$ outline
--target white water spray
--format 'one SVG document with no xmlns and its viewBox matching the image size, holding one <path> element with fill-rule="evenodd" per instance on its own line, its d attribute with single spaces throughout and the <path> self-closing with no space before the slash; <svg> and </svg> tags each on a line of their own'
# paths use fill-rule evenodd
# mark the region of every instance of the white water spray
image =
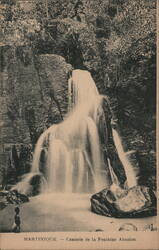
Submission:
<svg viewBox="0 0 159 250">
<path fill-rule="evenodd" d="M 114 142 L 118 153 L 118 155 L 122 164 L 124 168 L 127 179 L 127 184 L 129 188 L 130 188 L 137 185 L 136 175 L 135 174 L 133 170 L 133 167 L 129 161 L 125 152 L 124 151 L 120 137 L 118 133 L 115 129 L 112 129 Z"/>
<path fill-rule="evenodd" d="M 45 173 L 45 177 L 48 184 L 48 192 L 63 192 L 67 193 L 78 192 L 96 192 L 102 189 L 110 186 L 110 182 L 114 183 L 114 185 L 119 186 L 119 182 L 116 175 L 112 169 L 110 161 L 108 159 L 108 165 L 109 171 L 105 171 L 106 166 L 101 148 L 98 129 L 101 122 L 105 122 L 104 113 L 102 106 L 104 97 L 99 94 L 94 81 L 88 71 L 80 70 L 74 70 L 68 84 L 68 107 L 69 113 L 64 121 L 57 125 L 53 125 L 49 128 L 40 136 L 35 149 L 31 174 L 35 174 L 40 173 L 40 161 L 42 150 L 47 151 L 47 158 L 45 166 L 46 169 Z M 117 149 L 119 157 L 124 167 L 129 187 L 136 185 L 135 177 L 130 163 L 126 157 L 118 133 L 113 128 L 113 134 L 115 145 Z M 103 133 L 107 133 L 107 131 L 103 131 Z M 105 134 L 105 138 L 107 138 L 107 134 Z M 110 176 L 107 173 L 110 171 Z M 111 175 L 111 181 L 109 180 Z"/>
<path fill-rule="evenodd" d="M 102 105 L 102 96 L 99 95 L 95 84 L 89 72 L 81 70 L 74 70 L 68 84 L 69 106 L 70 112 L 65 120 L 59 124 L 51 127 L 42 134 L 37 143 L 35 150 L 32 169 L 32 172 L 38 172 L 39 170 L 41 150 L 45 147 L 47 147 L 48 153 L 46 168 L 47 168 L 46 178 L 48 183 L 49 190 L 59 192 L 83 192 L 98 191 L 107 186 L 106 180 L 107 180 L 106 171 L 103 175 L 102 167 L 104 163 L 103 160 L 102 153 L 100 149 L 100 141 L 98 133 L 98 124 L 99 109 L 101 113 Z"/>
</svg>

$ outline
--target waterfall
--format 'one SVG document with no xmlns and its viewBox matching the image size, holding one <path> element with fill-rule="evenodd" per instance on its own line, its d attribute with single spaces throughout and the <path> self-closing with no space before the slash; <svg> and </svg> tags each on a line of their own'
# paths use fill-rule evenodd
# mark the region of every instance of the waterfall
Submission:
<svg viewBox="0 0 159 250">
<path fill-rule="evenodd" d="M 36 145 L 32 165 L 31 174 L 40 174 L 40 161 L 42 150 L 47 151 L 47 158 L 45 166 L 46 169 L 45 174 L 45 178 L 47 182 L 48 192 L 62 192 L 66 193 L 79 192 L 96 192 L 102 189 L 110 186 L 110 175 L 111 177 L 111 181 L 114 185 L 119 186 L 119 182 L 111 166 L 110 160 L 108 158 L 108 165 L 104 161 L 103 150 L 101 150 L 101 139 L 99 135 L 99 127 L 105 128 L 101 123 L 105 122 L 103 107 L 103 100 L 105 97 L 99 94 L 94 81 L 89 72 L 84 70 L 73 70 L 72 75 L 68 82 L 68 114 L 64 121 L 49 128 L 41 135 Z M 113 128 L 113 134 L 114 140 L 120 159 L 123 164 L 127 178 L 128 184 L 130 187 L 136 185 L 135 178 L 133 174 L 132 167 L 124 153 L 120 139 L 116 131 Z M 107 138 L 107 131 L 103 131 L 105 134 L 105 138 Z M 109 171 L 104 170 L 107 167 Z"/>
<path fill-rule="evenodd" d="M 36 146 L 33 161 L 32 172 L 39 172 L 41 150 L 46 146 L 48 153 L 46 168 L 47 168 L 46 177 L 48 184 L 49 191 L 64 192 L 83 192 L 98 191 L 105 187 L 107 178 L 106 172 L 103 173 L 101 166 L 104 164 L 101 150 L 100 149 L 100 141 L 98 131 L 98 121 L 99 111 L 101 108 L 103 97 L 99 95 L 97 88 L 89 72 L 81 70 L 74 70 L 72 73 L 72 78 L 69 79 L 68 86 L 68 91 L 69 101 L 68 105 L 69 113 L 64 121 L 57 125 L 53 125 L 42 134 L 39 139 Z"/>
<path fill-rule="evenodd" d="M 118 155 L 122 164 L 124 168 L 127 179 L 127 184 L 129 188 L 130 188 L 137 185 L 136 175 L 135 174 L 133 170 L 133 167 L 127 157 L 126 153 L 124 151 L 122 144 L 121 139 L 118 133 L 115 129 L 112 129 L 114 142 L 118 153 Z"/>
</svg>

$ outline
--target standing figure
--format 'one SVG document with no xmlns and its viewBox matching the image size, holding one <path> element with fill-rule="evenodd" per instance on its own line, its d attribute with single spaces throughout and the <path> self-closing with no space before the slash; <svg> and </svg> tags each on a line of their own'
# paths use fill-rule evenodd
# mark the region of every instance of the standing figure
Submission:
<svg viewBox="0 0 159 250">
<path fill-rule="evenodd" d="M 14 223 L 12 228 L 12 232 L 19 233 L 20 231 L 20 225 L 21 223 L 19 214 L 20 210 L 19 207 L 17 207 L 15 208 L 15 212 Z"/>
</svg>

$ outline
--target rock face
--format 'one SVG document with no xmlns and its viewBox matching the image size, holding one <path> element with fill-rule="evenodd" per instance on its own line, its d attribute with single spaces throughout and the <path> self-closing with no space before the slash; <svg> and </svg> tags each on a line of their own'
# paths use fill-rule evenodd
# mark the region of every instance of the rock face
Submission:
<svg viewBox="0 0 159 250">
<path fill-rule="evenodd" d="M 119 195 L 111 191 L 112 190 L 105 189 L 91 197 L 91 208 L 92 212 L 102 215 L 110 217 L 123 218 L 135 218 L 149 216 L 156 215 L 156 198 L 154 193 L 150 188 L 143 186 L 136 186 L 122 192 Z"/>
<path fill-rule="evenodd" d="M 68 77 L 67 75 L 71 70 L 72 69 L 71 65 L 67 64 L 66 65 L 65 59 L 61 56 L 49 54 L 44 54 L 46 55 L 39 55 L 37 58 L 36 63 L 36 67 L 38 74 L 40 78 L 40 84 L 45 86 L 45 88 L 42 88 L 43 95 L 44 101 L 49 107 L 49 102 L 51 102 L 49 113 L 54 115 L 53 119 L 55 124 L 56 121 L 57 122 L 61 121 L 67 112 L 68 98 L 68 94 L 67 96 L 68 90 L 67 91 L 68 87 L 67 81 Z"/>
<path fill-rule="evenodd" d="M 2 183 L 5 175 L 6 175 L 3 170 L 4 168 L 8 174 L 8 169 L 12 177 L 18 173 L 12 173 L 19 171 L 18 175 L 21 175 L 29 171 L 32 158 L 32 152 L 35 144 L 40 134 L 48 127 L 53 124 L 61 121 L 67 110 L 67 73 L 71 70 L 71 66 L 65 62 L 65 59 L 57 55 L 40 55 L 35 58 L 35 57 L 30 47 L 24 46 L 15 47 L 4 45 L 0 46 L 1 62 L 0 74 L 1 78 L 0 87 L 0 104 L 1 108 L 0 115 L 1 136 L 0 141 L 0 160 L 1 164 L 0 171 L 0 183 Z M 12 182 L 16 182 L 16 176 Z"/>
<path fill-rule="evenodd" d="M 27 202 L 29 202 L 29 198 L 26 195 L 18 193 L 17 191 L 4 191 L 0 192 L 0 210 L 1 210 L 7 206 L 9 204 L 13 204 L 17 205 Z"/>
</svg>

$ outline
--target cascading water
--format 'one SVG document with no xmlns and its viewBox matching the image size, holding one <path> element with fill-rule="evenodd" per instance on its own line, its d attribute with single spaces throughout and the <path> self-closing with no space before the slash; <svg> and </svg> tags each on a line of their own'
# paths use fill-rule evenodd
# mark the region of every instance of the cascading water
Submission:
<svg viewBox="0 0 159 250">
<path fill-rule="evenodd" d="M 102 108 L 104 97 L 99 94 L 94 81 L 88 71 L 80 70 L 74 70 L 68 84 L 68 109 L 69 111 L 64 121 L 57 125 L 53 125 L 49 128 L 40 136 L 35 149 L 31 173 L 36 174 L 40 173 L 40 161 L 42 150 L 47 150 L 45 169 L 46 167 L 45 176 L 48 185 L 48 189 L 52 192 L 94 192 L 99 191 L 104 188 L 108 187 L 113 183 L 118 186 L 119 182 L 111 166 L 110 160 L 108 158 L 107 169 L 104 160 L 103 152 L 101 148 L 99 133 L 100 124 L 104 116 L 103 106 Z M 136 182 L 132 167 L 126 157 L 121 144 L 120 138 L 116 131 L 113 128 L 113 134 L 115 145 L 121 161 L 124 167 L 129 187 L 136 185 Z M 107 133 L 106 130 L 102 133 Z"/>
<path fill-rule="evenodd" d="M 100 141 L 98 133 L 98 116 L 99 112 L 102 108 L 102 96 L 99 95 L 95 84 L 89 72 L 81 70 L 74 70 L 71 79 L 69 79 L 69 106 L 70 112 L 65 120 L 59 124 L 52 126 L 41 135 L 37 143 L 35 150 L 32 169 L 32 172 L 39 172 L 40 157 L 43 147 L 47 147 L 48 153 L 46 165 L 47 170 L 46 174 L 46 178 L 48 182 L 49 191 L 64 192 L 87 192 L 100 190 L 106 186 L 106 172 L 103 171 L 101 166 L 104 166 L 102 154 L 100 148 Z"/>
<path fill-rule="evenodd" d="M 114 142 L 118 153 L 118 155 L 122 164 L 124 168 L 127 179 L 127 186 L 130 188 L 137 185 L 137 181 L 135 173 L 133 169 L 133 167 L 129 161 L 125 152 L 124 151 L 122 144 L 121 139 L 118 133 L 115 129 L 112 129 Z"/>
</svg>

